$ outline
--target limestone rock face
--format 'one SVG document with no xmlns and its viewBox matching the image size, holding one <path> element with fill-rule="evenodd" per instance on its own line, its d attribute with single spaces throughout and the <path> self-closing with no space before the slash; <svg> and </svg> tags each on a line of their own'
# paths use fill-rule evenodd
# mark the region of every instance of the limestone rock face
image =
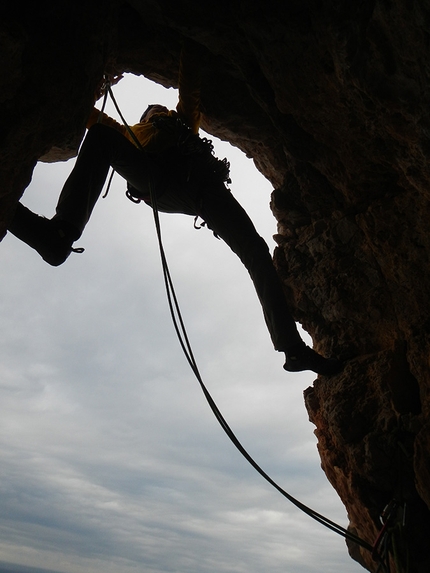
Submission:
<svg viewBox="0 0 430 573">
<path fill-rule="evenodd" d="M 316 350 L 347 359 L 345 371 L 333 379 L 319 379 L 305 393 L 306 404 L 318 438 L 322 467 L 347 508 L 352 530 L 372 545 L 381 529 L 380 514 L 393 499 L 399 504 L 391 523 L 402 562 L 409 552 L 410 571 L 426 573 L 430 570 L 430 469 L 429 290 L 430 214 L 430 3 L 411 0 L 285 0 L 231 0 L 227 3 L 174 0 L 100 0 L 24 3 L 5 0 L 0 9 L 0 127 L 0 232 L 2 236 L 38 159 L 55 160 L 75 154 L 93 103 L 93 93 L 105 70 L 141 74 L 170 87 L 176 85 L 182 36 L 194 40 L 204 61 L 202 95 L 205 129 L 243 149 L 273 184 L 272 209 L 278 221 L 276 262 L 292 312 L 313 337 Z M 350 545 L 350 554 L 372 572 L 379 567 L 367 550 Z"/>
</svg>

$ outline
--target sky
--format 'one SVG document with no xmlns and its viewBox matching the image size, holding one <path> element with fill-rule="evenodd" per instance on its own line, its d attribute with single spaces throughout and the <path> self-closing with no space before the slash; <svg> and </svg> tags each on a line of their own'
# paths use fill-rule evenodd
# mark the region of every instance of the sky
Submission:
<svg viewBox="0 0 430 573">
<path fill-rule="evenodd" d="M 78 245 L 86 248 L 84 254 L 72 254 L 61 267 L 50 267 L 30 248 L 8 233 L 0 245 L 1 282 L 0 449 L 0 573 L 135 573 L 317 573 L 328 572 L 356 573 L 364 570 L 349 558 L 344 539 L 317 523 L 288 502 L 251 467 L 230 442 L 213 415 L 182 352 L 170 319 L 151 209 L 126 200 L 124 181 L 116 174 L 107 198 L 100 200 Z M 321 470 L 315 437 L 303 403 L 303 392 L 317 376 L 310 372 L 291 374 L 283 370 L 284 355 L 274 352 L 251 280 L 237 257 L 207 229 L 194 230 L 192 217 L 161 213 L 163 243 L 189 337 L 202 378 L 226 420 L 248 452 L 279 485 L 307 505 L 346 528 L 346 511 Z M 271 186 L 239 150 L 215 140 L 217 156 L 231 160 L 232 192 L 245 208 L 273 252 L 276 224 L 269 208 Z M 36 212 L 51 218 L 63 183 L 73 166 L 73 161 L 38 165 L 21 202 Z M 113 90 L 126 120 L 135 124 L 148 103 L 158 102 L 174 109 L 178 94 L 139 77 L 127 76 Z M 117 118 L 109 103 L 108 113 Z"/>
</svg>

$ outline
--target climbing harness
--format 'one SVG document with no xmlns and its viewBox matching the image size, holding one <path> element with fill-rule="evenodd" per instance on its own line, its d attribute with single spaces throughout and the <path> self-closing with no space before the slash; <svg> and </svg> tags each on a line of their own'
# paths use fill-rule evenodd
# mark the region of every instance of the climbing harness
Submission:
<svg viewBox="0 0 430 573">
<path fill-rule="evenodd" d="M 273 487 L 295 506 L 310 517 L 324 526 L 348 540 L 369 551 L 376 559 L 381 559 L 378 551 L 379 545 L 375 548 L 363 539 L 307 506 L 292 496 L 275 482 L 257 463 L 246 450 L 233 432 L 212 398 L 203 381 L 196 362 L 186 330 L 170 273 L 162 239 L 157 200 L 152 183 L 150 189 L 150 196 L 159 248 L 168 303 L 173 323 L 180 345 L 208 403 L 217 420 L 233 444 L 253 468 Z M 109 95 L 127 131 L 137 147 L 144 152 L 142 146 L 125 120 L 116 101 L 109 83 L 107 83 L 105 98 Z M 385 562 L 380 560 L 380 566 L 385 573 L 389 573 Z M 230 167 L 226 161 L 226 166 Z"/>
</svg>

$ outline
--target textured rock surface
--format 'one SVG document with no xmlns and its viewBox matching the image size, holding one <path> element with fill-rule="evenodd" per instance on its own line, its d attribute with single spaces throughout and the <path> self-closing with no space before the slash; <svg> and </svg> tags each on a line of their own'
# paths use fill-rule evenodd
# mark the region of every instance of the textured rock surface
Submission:
<svg viewBox="0 0 430 573">
<path fill-rule="evenodd" d="M 75 153 L 93 102 L 92 94 L 106 68 L 142 74 L 166 85 L 176 85 L 181 34 L 197 42 L 206 61 L 203 77 L 203 102 L 206 130 L 235 144 L 249 154 L 275 187 L 271 206 L 279 222 L 275 258 L 294 315 L 312 335 L 317 350 L 349 359 L 344 373 L 333 380 L 320 379 L 304 393 L 309 414 L 316 427 L 323 469 L 345 504 L 354 530 L 372 545 L 381 526 L 378 516 L 393 497 L 406 506 L 406 532 L 401 544 L 408 547 L 413 571 L 427 573 L 430 569 L 429 364 L 430 320 L 429 290 L 430 140 L 430 3 L 411 0 L 352 1 L 346 0 L 271 0 L 250 2 L 233 0 L 226 4 L 176 0 L 77 1 L 22 3 L 5 1 L 0 8 L 0 103 L 0 232 L 2 236 L 15 205 L 30 180 L 37 159 L 53 160 Z M 351 554 L 373 572 L 378 568 L 368 552 L 351 547 Z"/>
</svg>

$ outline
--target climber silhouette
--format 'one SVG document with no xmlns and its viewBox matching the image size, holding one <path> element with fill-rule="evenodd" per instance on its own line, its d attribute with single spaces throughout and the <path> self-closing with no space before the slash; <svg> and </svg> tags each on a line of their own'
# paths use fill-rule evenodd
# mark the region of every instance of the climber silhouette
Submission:
<svg viewBox="0 0 430 573">
<path fill-rule="evenodd" d="M 264 316 L 275 349 L 286 354 L 284 369 L 291 372 L 310 370 L 323 375 L 337 374 L 342 368 L 342 363 L 335 359 L 326 359 L 307 346 L 301 338 L 287 306 L 285 296 L 266 243 L 258 234 L 249 217 L 226 187 L 225 182 L 228 178 L 228 164 L 215 158 L 198 135 L 200 121 L 199 98 L 199 66 L 196 53 L 185 46 L 182 51 L 179 78 L 179 101 L 174 111 L 157 104 L 148 107 L 137 124 L 131 127 L 134 137 L 123 126 L 94 107 L 87 124 L 88 130 L 74 167 L 61 192 L 54 217 L 50 220 L 37 215 L 19 203 L 8 230 L 38 252 L 45 261 L 54 266 L 62 264 L 74 249 L 72 244 L 81 236 L 104 185 L 110 166 L 127 181 L 128 196 L 137 201 L 142 200 L 151 206 L 151 192 L 156 195 L 157 210 L 197 216 L 238 255 L 250 275 L 262 306 Z M 139 147 L 132 140 L 137 137 Z"/>
</svg>

